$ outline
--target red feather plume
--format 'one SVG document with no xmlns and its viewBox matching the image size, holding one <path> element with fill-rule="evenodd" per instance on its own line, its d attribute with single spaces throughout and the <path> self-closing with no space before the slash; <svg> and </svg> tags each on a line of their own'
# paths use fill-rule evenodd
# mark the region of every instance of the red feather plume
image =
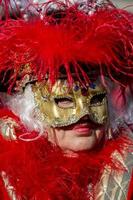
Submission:
<svg viewBox="0 0 133 200">
<path fill-rule="evenodd" d="M 99 70 L 103 83 L 105 83 L 104 76 L 109 76 L 111 80 L 117 82 L 122 85 L 126 85 L 130 81 L 133 76 L 133 15 L 125 11 L 119 10 L 115 8 L 111 8 L 105 7 L 91 15 L 87 15 L 85 12 L 78 10 L 77 5 L 68 6 L 64 4 L 66 10 L 61 10 L 56 13 L 54 12 L 48 16 L 47 10 L 43 15 L 43 19 L 34 18 L 28 21 L 21 19 L 14 20 L 9 18 L 5 21 L 1 21 L 0 34 L 0 70 L 1 74 L 10 74 L 9 78 L 10 88 L 14 84 L 17 79 L 22 79 L 27 73 L 34 75 L 38 80 L 46 78 L 45 77 L 47 73 L 52 84 L 53 84 L 58 77 L 63 66 L 66 72 L 70 85 L 73 82 L 72 71 L 76 74 L 80 82 L 82 82 L 81 77 L 84 76 L 84 83 L 90 82 L 91 75 L 87 75 L 94 69 L 97 73 Z M 22 70 L 25 65 L 30 65 L 30 70 Z M 60 17 L 56 14 L 60 12 Z"/>
</svg>

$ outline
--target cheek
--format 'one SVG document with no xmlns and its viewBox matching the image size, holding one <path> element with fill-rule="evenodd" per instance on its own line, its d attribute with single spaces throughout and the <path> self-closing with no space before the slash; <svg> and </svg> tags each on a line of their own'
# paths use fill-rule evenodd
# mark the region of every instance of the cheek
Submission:
<svg viewBox="0 0 133 200">
<path fill-rule="evenodd" d="M 96 130 L 95 132 L 96 138 L 96 142 L 99 143 L 105 134 L 105 131 L 103 130 Z"/>
<path fill-rule="evenodd" d="M 60 146 L 61 142 L 62 144 L 65 138 L 65 131 L 64 130 L 60 130 L 55 128 L 49 128 L 45 131 L 47 131 L 48 142 L 49 140 L 50 142 L 59 146 Z"/>
</svg>

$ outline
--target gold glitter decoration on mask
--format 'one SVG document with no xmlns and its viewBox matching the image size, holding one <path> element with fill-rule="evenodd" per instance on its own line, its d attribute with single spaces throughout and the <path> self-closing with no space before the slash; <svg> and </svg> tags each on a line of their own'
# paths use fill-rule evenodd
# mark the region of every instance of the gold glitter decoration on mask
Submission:
<svg viewBox="0 0 133 200">
<path fill-rule="evenodd" d="M 34 94 L 35 102 L 40 112 L 41 118 L 46 123 L 50 126 L 55 127 L 61 127 L 70 125 L 75 123 L 79 120 L 86 115 L 89 115 L 90 119 L 95 123 L 99 124 L 103 125 L 102 124 L 106 123 L 108 115 L 107 108 L 107 104 L 106 91 L 104 87 L 100 85 L 96 85 L 96 87 L 92 88 L 88 86 L 87 88 L 82 88 L 79 83 L 78 81 L 74 83 L 72 88 L 70 88 L 66 80 L 64 80 L 58 79 L 52 88 L 50 90 L 49 81 L 43 82 L 36 82 L 35 85 L 32 85 L 32 90 Z"/>
</svg>

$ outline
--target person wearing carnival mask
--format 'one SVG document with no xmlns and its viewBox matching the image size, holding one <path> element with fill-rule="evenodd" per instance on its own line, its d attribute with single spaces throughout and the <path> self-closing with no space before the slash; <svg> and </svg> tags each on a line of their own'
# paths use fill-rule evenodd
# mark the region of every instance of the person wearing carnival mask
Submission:
<svg viewBox="0 0 133 200">
<path fill-rule="evenodd" d="M 109 1 L 68 2 L 58 2 L 54 1 L 29 4 L 26 0 L 20 6 L 17 1 L 1 1 L 1 7 L 6 15 L 1 17 L 0 38 L 0 62 L 1 88 L 0 127 L 0 200 L 75 200 L 132 200 L 132 143 L 133 115 L 132 103 L 133 85 L 132 81 L 133 73 L 133 15 L 123 10 L 118 9 Z M 22 9 L 22 5 L 26 7 Z"/>
</svg>

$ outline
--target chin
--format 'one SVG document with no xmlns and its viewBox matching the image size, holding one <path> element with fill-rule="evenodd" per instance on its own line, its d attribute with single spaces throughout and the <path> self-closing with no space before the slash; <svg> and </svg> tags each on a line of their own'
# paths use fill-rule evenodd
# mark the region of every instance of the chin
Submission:
<svg viewBox="0 0 133 200">
<path fill-rule="evenodd" d="M 74 151 L 72 152 L 84 151 L 93 149 L 93 147 L 94 147 L 96 143 L 96 139 L 91 137 L 77 137 L 79 138 L 75 138 L 74 140 L 65 141 L 61 144 L 60 145 L 61 149 L 63 149 L 65 151 Z"/>
</svg>

